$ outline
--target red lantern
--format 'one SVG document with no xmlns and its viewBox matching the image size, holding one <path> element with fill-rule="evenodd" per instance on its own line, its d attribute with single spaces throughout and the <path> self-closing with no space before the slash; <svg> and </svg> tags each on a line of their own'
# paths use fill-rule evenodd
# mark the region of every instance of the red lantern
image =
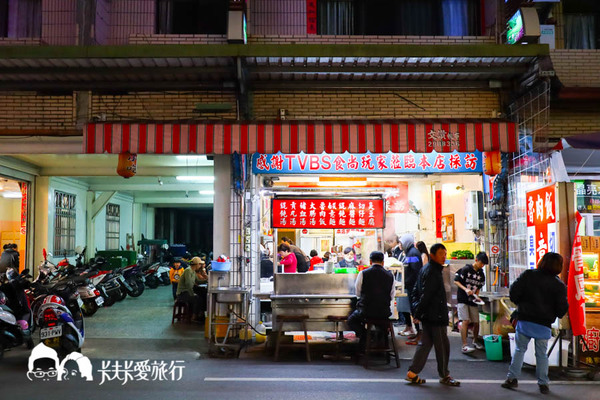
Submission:
<svg viewBox="0 0 600 400">
<path fill-rule="evenodd" d="M 496 175 L 500 173 L 502 169 L 501 156 L 501 151 L 493 151 L 489 152 L 483 152 L 483 170 L 485 174 L 490 175 Z"/>
<path fill-rule="evenodd" d="M 117 173 L 125 178 L 130 178 L 136 174 L 137 154 L 133 154 L 128 152 L 124 152 L 119 154 L 117 170 Z"/>
</svg>

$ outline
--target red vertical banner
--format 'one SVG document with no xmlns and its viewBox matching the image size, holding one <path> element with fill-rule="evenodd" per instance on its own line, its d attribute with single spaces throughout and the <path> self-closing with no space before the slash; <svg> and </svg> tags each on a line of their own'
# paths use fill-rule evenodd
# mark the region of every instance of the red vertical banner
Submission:
<svg viewBox="0 0 600 400">
<path fill-rule="evenodd" d="M 586 334 L 585 300 L 584 285 L 584 266 L 582 252 L 581 237 L 579 234 L 580 223 L 582 218 L 578 211 L 576 214 L 577 221 L 577 225 L 569 268 L 567 286 L 568 292 L 569 314 L 573 336 L 579 336 Z"/>
<path fill-rule="evenodd" d="M 27 183 L 23 182 L 24 183 L 19 183 L 21 191 L 21 222 L 20 231 L 21 235 L 26 235 L 27 217 L 27 210 L 28 196 Z"/>
<path fill-rule="evenodd" d="M 306 3 L 307 28 L 307 34 L 317 34 L 317 0 L 307 0 Z"/>
<path fill-rule="evenodd" d="M 435 193 L 435 205 L 436 227 L 436 238 L 442 238 L 442 191 L 440 190 L 436 190 Z"/>
</svg>

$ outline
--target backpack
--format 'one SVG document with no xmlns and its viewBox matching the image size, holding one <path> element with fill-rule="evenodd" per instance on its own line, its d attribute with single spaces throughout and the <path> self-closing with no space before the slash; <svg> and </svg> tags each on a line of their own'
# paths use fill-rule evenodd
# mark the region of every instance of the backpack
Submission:
<svg viewBox="0 0 600 400">
<path fill-rule="evenodd" d="M 306 273 L 309 269 L 309 265 L 307 261 L 305 255 L 300 252 L 294 252 L 295 255 L 297 260 L 297 272 Z"/>
</svg>

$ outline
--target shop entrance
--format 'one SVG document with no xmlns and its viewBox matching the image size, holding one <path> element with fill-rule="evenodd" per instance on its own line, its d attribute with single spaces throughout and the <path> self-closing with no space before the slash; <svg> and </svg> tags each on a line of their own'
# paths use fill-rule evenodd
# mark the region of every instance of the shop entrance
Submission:
<svg viewBox="0 0 600 400">
<path fill-rule="evenodd" d="M 4 269 L 10 265 L 17 267 L 22 271 L 26 263 L 27 246 L 28 198 L 29 186 L 28 182 L 21 181 L 0 176 L 0 244 L 4 253 L 0 262 L 0 269 Z"/>
</svg>

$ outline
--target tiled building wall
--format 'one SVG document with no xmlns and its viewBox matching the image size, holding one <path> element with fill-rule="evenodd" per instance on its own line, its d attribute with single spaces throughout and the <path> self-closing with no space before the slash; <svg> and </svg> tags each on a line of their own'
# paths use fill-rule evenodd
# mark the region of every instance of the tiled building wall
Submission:
<svg viewBox="0 0 600 400">
<path fill-rule="evenodd" d="M 234 92 L 141 92 L 127 95 L 93 95 L 91 103 L 91 118 L 103 114 L 107 120 L 113 121 L 136 120 L 175 120 L 198 119 L 236 119 L 235 103 L 236 101 Z M 197 103 L 232 103 L 232 112 L 210 114 L 193 112 Z"/>
<path fill-rule="evenodd" d="M 119 45 L 128 44 L 130 36 L 137 34 L 144 35 L 152 35 L 155 31 L 155 0 L 111 0 L 111 20 L 109 42 L 108 44 L 115 45 Z"/>
<path fill-rule="evenodd" d="M 49 45 L 77 45 L 77 31 L 78 29 L 76 17 L 77 9 L 77 1 L 53 0 L 42 0 L 42 42 Z"/>
<path fill-rule="evenodd" d="M 46 129 L 57 130 L 73 129 L 75 125 L 75 113 L 73 96 L 40 96 L 32 92 L 3 92 L 0 97 L 0 130 Z"/>
<path fill-rule="evenodd" d="M 567 87 L 600 87 L 600 50 L 552 50 L 550 54 L 555 71 L 557 76 L 563 85 Z"/>
<path fill-rule="evenodd" d="M 290 92 L 262 91 L 254 93 L 252 101 L 255 119 L 260 120 L 276 119 L 278 109 L 283 108 L 287 111 L 288 119 L 327 119 L 366 118 L 376 119 L 381 118 L 490 118 L 493 110 L 500 110 L 498 95 L 488 91 L 468 91 L 452 90 L 436 91 L 400 90 L 364 91 L 356 90 L 354 91 L 298 91 Z"/>
<path fill-rule="evenodd" d="M 430 91 L 387 91 L 258 91 L 252 95 L 253 118 L 257 120 L 275 120 L 279 108 L 287 109 L 288 119 L 339 119 L 444 118 L 489 118 L 493 110 L 498 110 L 500 106 L 497 94 L 487 91 L 462 91 L 458 90 Z M 91 97 L 89 109 L 89 120 L 105 119 L 111 121 L 154 120 L 205 120 L 236 119 L 234 92 L 142 92 L 123 95 L 102 95 L 96 94 Z M 75 103 L 72 96 L 36 96 L 34 92 L 6 93 L 0 99 L 0 129 L 75 129 Z M 197 103 L 232 103 L 232 111 L 225 113 L 198 113 L 193 110 Z"/>
<path fill-rule="evenodd" d="M 299 35 L 306 34 L 307 17 L 306 14 L 306 0 L 254 0 L 250 2 L 249 19 L 249 30 L 251 34 L 264 35 Z"/>
<path fill-rule="evenodd" d="M 549 140 L 554 143 L 563 137 L 586 133 L 596 132 L 600 131 L 600 108 L 595 111 L 589 110 L 585 111 L 552 109 L 550 113 L 550 125 Z"/>
</svg>

